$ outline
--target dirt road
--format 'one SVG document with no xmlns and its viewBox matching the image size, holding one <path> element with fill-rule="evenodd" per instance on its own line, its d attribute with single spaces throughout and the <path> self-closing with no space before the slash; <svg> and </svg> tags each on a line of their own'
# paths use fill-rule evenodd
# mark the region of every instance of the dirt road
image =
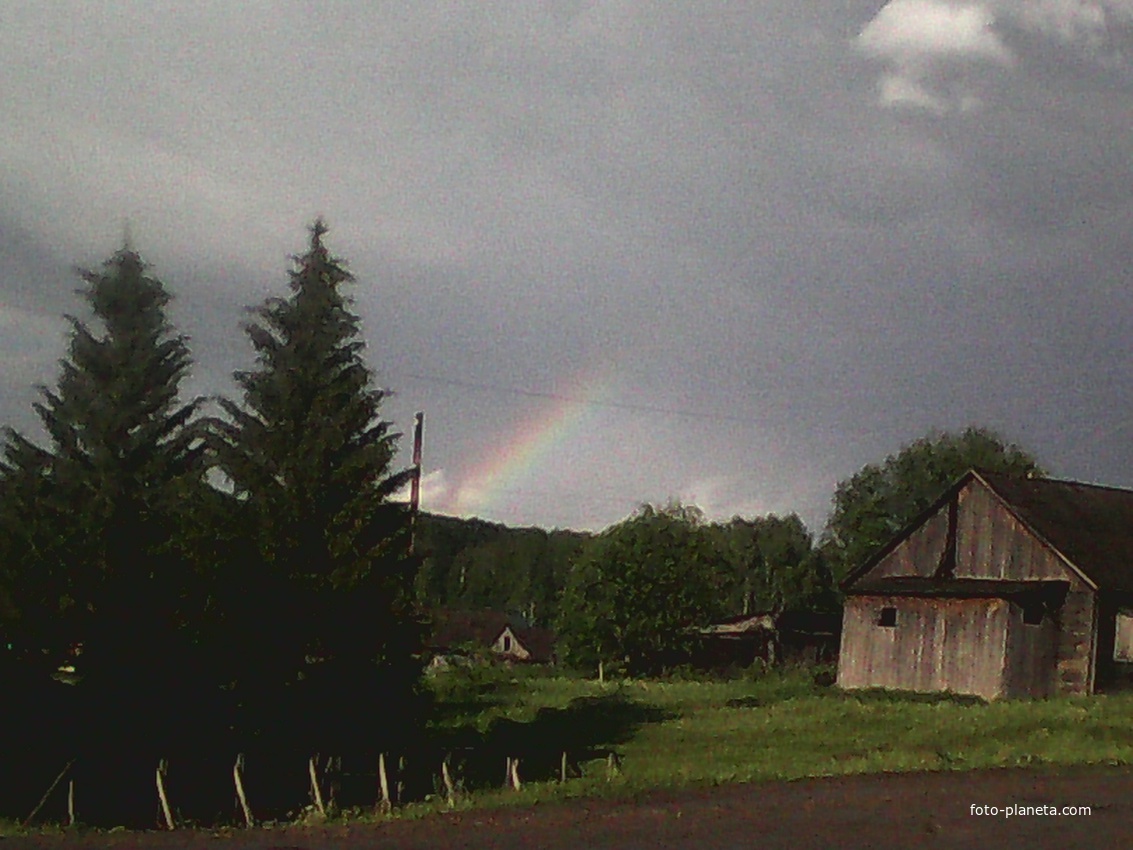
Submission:
<svg viewBox="0 0 1133 850">
<path fill-rule="evenodd" d="M 631 802 L 583 801 L 543 805 L 531 809 L 470 812 L 368 826 L 315 828 L 233 833 L 221 836 L 205 832 L 89 834 L 57 837 L 0 839 L 0 850 L 31 847 L 63 850 L 105 848 L 220 850 L 338 850 L 434 848 L 521 848 L 630 850 L 664 847 L 716 850 L 724 848 L 757 848 L 761 850 L 824 848 L 1022 848 L 1044 850 L 1133 847 L 1133 767 L 1099 767 L 1057 771 L 998 770 L 969 773 L 894 774 L 730 786 L 718 789 L 650 794 Z M 1007 806 L 1046 807 L 1090 806 L 1090 815 L 1006 814 Z M 999 814 L 973 815 L 972 806 L 998 807 Z"/>
</svg>

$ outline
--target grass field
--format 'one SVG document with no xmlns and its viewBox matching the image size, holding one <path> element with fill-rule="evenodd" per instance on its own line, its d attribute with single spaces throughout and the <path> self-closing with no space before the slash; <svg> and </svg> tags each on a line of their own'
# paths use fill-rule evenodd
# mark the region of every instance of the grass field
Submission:
<svg viewBox="0 0 1133 850">
<path fill-rule="evenodd" d="M 1133 762 L 1133 694 L 987 703 L 972 698 L 871 692 L 848 693 L 815 684 L 814 670 L 795 670 L 721 681 L 632 680 L 610 683 L 497 669 L 446 672 L 432 681 L 440 705 L 448 709 L 436 726 L 439 735 L 450 734 L 454 745 L 491 751 L 499 758 L 496 788 L 471 783 L 461 805 L 516 803 L 584 795 L 630 794 L 655 788 L 885 771 L 950 770 L 1035 765 L 1117 764 Z M 504 767 L 502 754 L 509 736 L 515 741 L 537 741 L 536 780 L 519 793 L 502 790 Z M 564 749 L 572 763 L 572 778 L 560 784 L 553 755 Z M 610 777 L 605 754 L 616 752 L 621 769 Z"/>
<path fill-rule="evenodd" d="M 431 734 L 437 754 L 448 753 L 458 791 L 454 807 L 518 805 L 584 796 L 630 796 L 650 789 L 886 771 L 951 770 L 1034 765 L 1133 764 L 1133 694 L 987 703 L 972 698 L 869 692 L 846 693 L 817 683 L 815 670 L 797 669 L 744 678 L 711 681 L 629 680 L 602 683 L 533 669 L 487 668 L 442 671 L 429 679 L 437 710 Z M 431 799 L 396 810 L 395 817 L 414 817 L 450 808 L 439 776 Z M 520 756 L 521 792 L 504 787 L 505 757 Z M 560 782 L 562 752 L 569 762 L 569 780 Z M 20 833 L 16 826 L 0 824 L 0 836 Z M 617 754 L 618 770 L 609 771 L 609 753 Z"/>
</svg>

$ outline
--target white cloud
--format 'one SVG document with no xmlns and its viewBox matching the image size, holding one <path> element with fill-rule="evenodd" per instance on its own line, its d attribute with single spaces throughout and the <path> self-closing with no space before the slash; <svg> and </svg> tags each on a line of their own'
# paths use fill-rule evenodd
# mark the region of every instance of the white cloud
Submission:
<svg viewBox="0 0 1133 850">
<path fill-rule="evenodd" d="M 891 0 L 863 30 L 858 38 L 861 48 L 872 54 L 901 62 L 937 57 L 966 57 L 986 59 L 1004 65 L 1010 65 L 1014 56 L 993 30 L 994 18 L 990 11 L 981 4 L 957 4 L 940 0 Z"/>
<path fill-rule="evenodd" d="M 953 3 L 946 0 L 891 0 L 858 35 L 858 46 L 866 54 L 883 61 L 888 67 L 879 82 L 879 99 L 884 105 L 914 107 L 940 114 L 953 110 L 968 111 L 980 105 L 980 99 L 961 75 L 957 78 L 956 65 L 985 64 L 1008 68 L 1014 65 L 1015 57 L 993 28 L 996 19 L 988 7 L 978 3 Z"/>
<path fill-rule="evenodd" d="M 884 105 L 905 105 L 922 108 L 940 115 L 948 111 L 948 103 L 946 99 L 933 94 L 924 87 L 919 80 L 905 74 L 893 73 L 882 77 L 879 84 L 879 98 Z"/>
</svg>

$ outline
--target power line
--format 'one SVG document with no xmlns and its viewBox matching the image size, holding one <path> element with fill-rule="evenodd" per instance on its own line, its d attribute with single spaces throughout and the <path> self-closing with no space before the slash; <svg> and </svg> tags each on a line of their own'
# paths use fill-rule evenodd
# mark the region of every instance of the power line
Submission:
<svg viewBox="0 0 1133 850">
<path fill-rule="evenodd" d="M 486 392 L 554 400 L 585 406 L 602 407 L 661 415 L 718 421 L 728 421 L 745 424 L 752 424 L 751 417 L 730 414 L 708 413 L 644 404 L 579 398 L 550 392 L 529 390 L 521 388 L 459 380 L 436 375 L 402 372 L 388 373 L 396 377 L 422 382 L 446 385 L 479 392 Z"/>
</svg>

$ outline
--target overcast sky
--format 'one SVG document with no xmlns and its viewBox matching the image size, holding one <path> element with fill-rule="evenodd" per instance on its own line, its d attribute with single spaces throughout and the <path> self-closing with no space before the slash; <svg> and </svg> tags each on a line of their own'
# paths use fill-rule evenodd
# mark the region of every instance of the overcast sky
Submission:
<svg viewBox="0 0 1133 850">
<path fill-rule="evenodd" d="M 600 529 L 644 502 L 681 498 L 717 517 L 795 511 L 819 531 L 836 482 L 931 430 L 985 425 L 1029 449 L 1057 476 L 1133 485 L 1133 0 L 794 0 L 676 3 L 604 2 L 41 2 L 4 1 L 0 9 L 0 422 L 33 430 L 34 383 L 54 384 L 67 339 L 61 313 L 81 311 L 74 266 L 96 266 L 121 246 L 127 221 L 135 245 L 176 298 L 171 317 L 191 338 L 196 367 L 186 393 L 234 393 L 230 372 L 252 364 L 240 308 L 285 291 L 289 255 L 303 250 L 311 219 L 326 216 L 330 248 L 348 261 L 378 383 L 394 391 L 385 412 L 409 438 L 414 410 L 426 411 L 424 508 L 518 524 Z"/>
</svg>

